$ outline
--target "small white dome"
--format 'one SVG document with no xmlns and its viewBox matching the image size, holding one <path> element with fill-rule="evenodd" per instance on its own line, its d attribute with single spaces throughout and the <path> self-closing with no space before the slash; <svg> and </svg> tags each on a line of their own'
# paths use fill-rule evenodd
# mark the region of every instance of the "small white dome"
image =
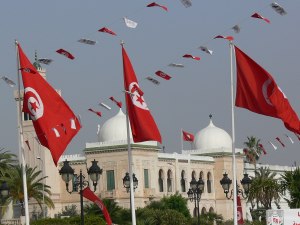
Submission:
<svg viewBox="0 0 300 225">
<path fill-rule="evenodd" d="M 120 141 L 126 141 L 127 139 L 126 115 L 122 112 L 121 108 L 117 115 L 109 119 L 105 122 L 100 130 L 99 136 L 100 142 Z M 129 123 L 130 137 L 132 139 L 131 129 Z"/>
<path fill-rule="evenodd" d="M 212 121 L 211 119 L 209 125 L 205 128 L 196 133 L 193 144 L 194 144 L 195 149 L 199 149 L 201 152 L 206 153 L 227 152 L 231 152 L 232 146 L 232 140 L 229 134 L 224 130 L 215 126 Z"/>
</svg>

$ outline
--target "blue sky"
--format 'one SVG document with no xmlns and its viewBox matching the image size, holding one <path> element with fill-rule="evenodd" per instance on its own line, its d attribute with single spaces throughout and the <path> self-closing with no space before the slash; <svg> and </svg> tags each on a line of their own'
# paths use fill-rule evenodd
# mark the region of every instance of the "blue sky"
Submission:
<svg viewBox="0 0 300 225">
<path fill-rule="evenodd" d="M 285 8 L 288 14 L 284 16 L 277 14 L 270 6 L 271 1 L 262 1 L 258 0 L 246 1 L 230 0 L 226 1 L 214 0 L 193 1 L 192 7 L 186 9 L 179 0 L 172 1 L 162 0 L 156 2 L 169 8 L 168 13 L 157 7 L 149 8 L 145 6 L 153 1 L 132 0 L 124 1 L 117 0 L 103 1 L 55 0 L 49 1 L 31 0 L 23 1 L 12 0 L 3 2 L 0 11 L 1 43 L 0 50 L 0 76 L 4 75 L 16 81 L 16 57 L 14 39 L 18 40 L 28 57 L 33 60 L 36 49 L 40 58 L 50 58 L 55 60 L 50 66 L 42 66 L 47 69 L 47 79 L 52 86 L 62 90 L 63 97 L 73 110 L 82 117 L 83 128 L 71 143 L 66 151 L 67 154 L 80 153 L 86 142 L 93 142 L 97 140 L 96 133 L 98 124 L 102 124 L 109 118 L 116 114 L 119 109 L 107 99 L 111 96 L 124 102 L 123 91 L 123 73 L 120 40 L 124 40 L 126 49 L 134 68 L 148 104 L 161 132 L 166 152 L 181 152 L 180 128 L 195 134 L 209 124 L 209 114 L 213 114 L 213 121 L 215 125 L 224 129 L 231 135 L 230 74 L 229 47 L 227 41 L 211 39 L 217 35 L 233 35 L 235 39 L 234 43 L 273 75 L 277 83 L 286 94 L 295 111 L 299 114 L 300 110 L 299 94 L 300 74 L 299 64 L 300 52 L 299 42 L 300 0 L 276 1 Z M 236 108 L 236 146 L 241 147 L 247 136 L 254 135 L 261 139 L 269 153 L 260 160 L 272 164 L 291 165 L 296 161 L 299 165 L 299 153 L 300 143 L 293 134 L 286 130 L 280 120 L 252 113 L 244 109 Z M 0 146 L 17 153 L 18 148 L 17 129 L 17 114 L 12 88 L 0 81 L 0 102 L 1 106 L 0 127 Z M 153 77 L 156 70 L 161 70 L 171 75 L 172 79 L 167 81 L 157 78 L 161 83 L 158 87 L 145 80 L 148 75 Z M 60 48 L 64 48 L 74 54 L 76 60 L 69 60 L 54 52 Z M 128 29 L 122 20 L 124 16 L 139 23 L 136 29 Z M 99 42 L 94 46 L 89 46 L 76 42 L 81 38 L 89 38 Z M 96 31 L 105 26 L 117 33 L 116 37 Z M 202 44 L 215 51 L 211 57 L 198 49 Z M 271 23 L 249 17 L 256 12 L 270 19 Z M 90 107 L 103 112 L 103 117 L 99 118 L 86 110 Z M 107 111 L 97 105 L 101 100 L 111 106 L 113 110 Z M 186 53 L 201 57 L 200 61 L 182 58 Z M 283 150 L 275 140 L 279 136 L 288 146 Z M 183 63 L 185 68 L 169 68 L 168 63 Z M 230 28 L 238 23 L 242 31 L 236 35 Z M 279 147 L 276 151 L 266 142 L 270 140 Z M 289 134 L 296 143 L 291 144 L 283 134 Z M 185 150 L 191 147 L 188 143 L 184 143 Z"/>
</svg>

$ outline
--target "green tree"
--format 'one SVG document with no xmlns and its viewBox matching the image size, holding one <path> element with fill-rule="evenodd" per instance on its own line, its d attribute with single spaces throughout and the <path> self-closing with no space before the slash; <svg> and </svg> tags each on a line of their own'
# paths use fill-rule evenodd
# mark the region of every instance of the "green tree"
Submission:
<svg viewBox="0 0 300 225">
<path fill-rule="evenodd" d="M 31 168 L 26 165 L 25 167 L 27 182 L 28 199 L 34 198 L 42 210 L 43 198 L 44 195 L 44 201 L 46 205 L 50 208 L 54 208 L 54 204 L 49 196 L 51 196 L 50 186 L 44 184 L 43 188 L 43 181 L 46 177 L 39 176 L 42 172 L 36 168 Z M 6 181 L 10 189 L 10 193 L 9 197 L 8 197 L 3 205 L 8 206 L 11 202 L 14 204 L 19 203 L 21 206 L 21 212 L 24 216 L 24 203 L 23 180 L 22 165 L 16 165 L 10 170 L 5 172 L 4 176 L 2 177 L 2 181 Z"/>
<path fill-rule="evenodd" d="M 0 177 L 4 176 L 6 170 L 10 169 L 15 165 L 17 164 L 16 155 L 13 154 L 8 151 L 5 151 L 4 148 L 0 148 Z"/>
<path fill-rule="evenodd" d="M 290 195 L 290 197 L 289 199 L 285 198 L 290 208 L 300 208 L 300 168 L 298 167 L 293 171 L 285 171 L 283 175 L 282 176 L 282 182 L 281 180 L 282 187 L 284 191 L 288 191 Z"/>
<path fill-rule="evenodd" d="M 260 156 L 262 153 L 262 149 L 260 146 L 260 140 L 253 136 L 249 137 L 247 137 L 247 141 L 243 143 L 246 147 L 247 152 L 245 153 L 246 157 L 246 160 L 250 163 L 254 165 L 255 172 L 256 170 L 257 161 L 259 161 Z"/>
</svg>

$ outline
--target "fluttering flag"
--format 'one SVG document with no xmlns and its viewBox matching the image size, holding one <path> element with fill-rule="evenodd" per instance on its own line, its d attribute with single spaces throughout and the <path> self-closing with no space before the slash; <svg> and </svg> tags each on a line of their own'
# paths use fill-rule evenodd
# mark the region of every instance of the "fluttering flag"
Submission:
<svg viewBox="0 0 300 225">
<path fill-rule="evenodd" d="M 192 1 L 190 0 L 180 0 L 183 5 L 187 8 L 192 6 Z"/>
<path fill-rule="evenodd" d="M 11 80 L 7 77 L 6 76 L 2 76 L 1 79 L 7 84 L 11 87 L 14 87 L 16 85 L 14 81 Z"/>
<path fill-rule="evenodd" d="M 161 71 L 156 71 L 155 74 L 160 77 L 166 80 L 170 80 L 172 77 L 169 75 Z"/>
<path fill-rule="evenodd" d="M 161 83 L 157 80 L 149 76 L 147 77 L 145 78 L 154 84 L 157 85 L 158 85 Z"/>
<path fill-rule="evenodd" d="M 203 51 L 211 55 L 213 54 L 213 51 L 204 46 L 200 46 L 199 48 Z"/>
<path fill-rule="evenodd" d="M 232 36 L 226 36 L 218 35 L 213 38 L 215 39 L 225 39 L 229 41 L 233 41 L 234 39 L 234 37 Z"/>
<path fill-rule="evenodd" d="M 100 124 L 98 124 L 97 127 L 97 133 L 95 134 L 99 135 L 100 133 Z"/>
<path fill-rule="evenodd" d="M 265 156 L 267 153 L 263 145 L 261 144 L 259 144 L 259 146 L 263 152 Z"/>
<path fill-rule="evenodd" d="M 109 29 L 105 27 L 102 28 L 97 31 L 106 33 L 116 36 L 116 33 Z"/>
<path fill-rule="evenodd" d="M 122 103 L 120 100 L 120 102 L 115 99 L 114 97 L 110 97 L 109 99 L 115 103 L 119 108 L 122 108 Z"/>
<path fill-rule="evenodd" d="M 158 4 L 155 2 L 148 4 L 147 7 L 155 7 L 156 6 L 161 8 L 165 10 L 166 11 L 168 11 L 168 8 L 165 6 Z"/>
<path fill-rule="evenodd" d="M 158 128 L 151 114 L 143 96 L 140 95 L 137 87 L 139 88 L 138 81 L 136 77 L 135 73 L 129 58 L 122 44 L 123 69 L 124 75 L 124 88 L 126 92 L 133 93 L 133 95 L 129 94 L 126 94 L 126 102 L 128 113 L 130 123 L 134 142 L 141 142 L 153 140 L 152 141 L 162 142 L 160 133 Z"/>
<path fill-rule="evenodd" d="M 285 147 L 285 145 L 281 140 L 279 137 L 274 138 L 280 143 L 283 148 Z"/>
<path fill-rule="evenodd" d="M 62 49 L 58 49 L 56 52 L 72 60 L 76 59 L 75 58 L 71 53 L 61 48 Z"/>
<path fill-rule="evenodd" d="M 21 68 L 29 68 L 35 72 L 35 74 L 29 73 L 25 70 L 22 70 L 22 77 L 24 89 L 23 108 L 23 112 L 28 113 L 31 117 L 36 134 L 41 144 L 50 150 L 53 160 L 56 166 L 59 159 L 74 136 L 78 133 L 81 128 L 79 121 L 70 108 L 53 87 L 50 86 L 47 82 L 37 71 L 27 58 L 19 44 L 17 44 Z M 57 135 L 56 131 L 58 132 L 59 136 Z"/>
<path fill-rule="evenodd" d="M 245 108 L 253 112 L 264 115 L 280 119 L 283 121 L 286 128 L 291 131 L 300 134 L 300 122 L 297 115 L 291 106 L 288 100 L 280 88 L 279 88 L 270 74 L 253 60 L 238 48 L 235 46 L 236 59 L 237 71 L 237 81 L 236 96 L 235 105 L 238 107 Z"/>
<path fill-rule="evenodd" d="M 96 41 L 84 38 L 82 38 L 77 41 L 84 44 L 92 45 L 95 45 L 97 42 Z"/>
<path fill-rule="evenodd" d="M 269 145 L 270 143 L 274 149 L 275 150 L 277 150 L 277 146 L 276 146 L 270 141 L 268 141 Z"/>
<path fill-rule="evenodd" d="M 239 195 L 237 195 L 237 220 L 238 224 L 244 224 L 243 215 L 242 209 L 241 200 Z"/>
<path fill-rule="evenodd" d="M 182 64 L 174 63 L 170 63 L 169 66 L 171 67 L 175 67 L 182 68 L 185 66 Z"/>
<path fill-rule="evenodd" d="M 268 23 L 270 23 L 270 20 L 264 17 L 257 13 L 253 13 L 255 14 L 251 15 L 251 17 L 261 19 Z"/>
<path fill-rule="evenodd" d="M 235 33 L 239 33 L 240 31 L 240 26 L 238 25 L 233 26 L 232 28 Z"/>
<path fill-rule="evenodd" d="M 110 107 L 104 103 L 100 102 L 102 103 L 99 103 L 99 105 L 107 109 L 107 110 L 111 110 L 111 107 Z"/>
<path fill-rule="evenodd" d="M 186 54 L 181 57 L 187 58 L 191 58 L 195 60 L 200 60 L 200 57 L 195 56 L 188 54 Z"/>
<path fill-rule="evenodd" d="M 271 3 L 271 7 L 279 14 L 282 15 L 282 16 L 287 14 L 287 13 L 284 8 L 277 3 L 276 2 L 272 2 L 274 3 Z"/>
<path fill-rule="evenodd" d="M 184 141 L 193 142 L 194 140 L 194 135 L 185 131 L 182 130 L 183 140 Z"/>
<path fill-rule="evenodd" d="M 29 150 L 31 150 L 29 143 L 28 139 L 27 141 L 26 139 L 25 142 Z"/>
<path fill-rule="evenodd" d="M 102 113 L 100 111 L 96 111 L 91 108 L 87 109 L 100 117 L 102 116 Z"/>
<path fill-rule="evenodd" d="M 38 62 L 46 65 L 50 65 L 51 64 L 53 60 L 51 59 L 45 58 L 41 58 L 37 60 Z"/>
<path fill-rule="evenodd" d="M 99 198 L 91 191 L 89 187 L 86 187 L 86 188 L 82 190 L 82 196 L 91 201 L 98 206 L 101 210 L 103 214 L 106 221 L 107 225 L 112 225 L 112 221 L 110 217 L 109 213 L 106 208 L 104 204 L 101 200 L 100 198 Z"/>
<path fill-rule="evenodd" d="M 125 25 L 129 28 L 136 28 L 138 24 L 138 23 L 129 19 L 125 17 L 122 19 L 124 19 Z"/>
<path fill-rule="evenodd" d="M 294 142 L 291 137 L 286 134 L 284 135 L 289 139 L 292 144 L 294 144 Z"/>
</svg>

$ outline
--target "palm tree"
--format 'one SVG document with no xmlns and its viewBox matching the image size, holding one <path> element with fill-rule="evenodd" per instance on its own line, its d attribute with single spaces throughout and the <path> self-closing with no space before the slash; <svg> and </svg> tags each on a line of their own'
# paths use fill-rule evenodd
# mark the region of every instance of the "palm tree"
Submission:
<svg viewBox="0 0 300 225">
<path fill-rule="evenodd" d="M 26 173 L 28 197 L 29 199 L 33 198 L 39 205 L 42 210 L 43 198 L 44 195 L 44 203 L 50 208 L 54 208 L 54 204 L 49 196 L 51 195 L 50 186 L 44 184 L 44 189 L 43 186 L 43 180 L 47 177 L 42 177 L 39 175 L 43 172 L 37 169 L 37 167 L 31 168 L 26 165 L 25 169 Z M 8 197 L 3 205 L 8 206 L 11 202 L 14 204 L 19 203 L 21 206 L 21 212 L 24 216 L 24 205 L 23 207 L 24 199 L 23 184 L 22 165 L 17 165 L 8 171 L 10 172 L 6 172 L 4 177 L 0 178 L 4 181 L 6 181 L 10 189 L 10 193 L 9 197 Z"/>
<path fill-rule="evenodd" d="M 289 191 L 290 197 L 290 199 L 285 198 L 286 202 L 287 201 L 290 208 L 300 208 L 300 168 L 298 167 L 293 171 L 285 171 L 283 175 L 282 176 L 282 182 L 281 180 L 282 187 L 284 191 Z"/>
<path fill-rule="evenodd" d="M 256 167 L 257 161 L 259 161 L 260 156 L 262 153 L 262 149 L 260 146 L 260 140 L 253 136 L 249 137 L 247 137 L 248 140 L 243 144 L 246 146 L 245 150 L 247 150 L 245 154 L 246 154 L 246 158 L 248 162 L 254 165 L 254 169 L 256 172 Z"/>
<path fill-rule="evenodd" d="M 271 172 L 269 168 L 264 168 L 262 167 L 255 171 L 255 177 L 253 178 L 248 197 L 248 201 L 252 201 L 256 200 L 259 203 L 265 208 L 263 209 L 271 209 L 272 207 L 271 205 L 273 201 L 277 203 L 280 199 L 282 192 L 281 186 L 278 182 L 278 179 L 274 178 L 277 174 L 275 172 Z"/>
<path fill-rule="evenodd" d="M 4 151 L 4 148 L 0 148 L 0 177 L 3 176 L 6 170 L 11 168 L 13 166 L 17 164 L 16 155 L 13 154 L 8 151 Z"/>
</svg>

